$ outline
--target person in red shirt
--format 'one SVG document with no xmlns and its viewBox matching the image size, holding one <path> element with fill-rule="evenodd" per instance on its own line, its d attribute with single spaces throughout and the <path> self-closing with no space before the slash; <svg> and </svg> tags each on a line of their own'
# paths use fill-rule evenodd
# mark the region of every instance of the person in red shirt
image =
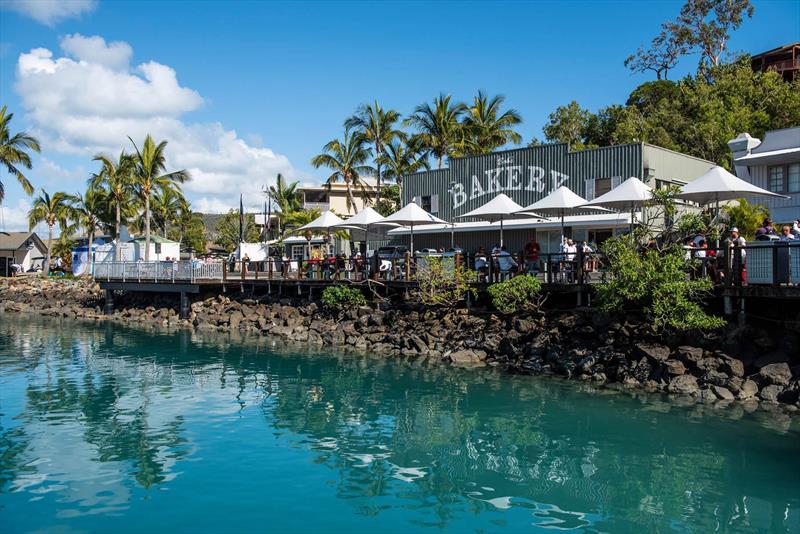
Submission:
<svg viewBox="0 0 800 534">
<path fill-rule="evenodd" d="M 535 273 L 539 271 L 540 267 L 540 255 L 541 247 L 531 236 L 525 246 L 524 252 L 526 272 L 531 273 Z"/>
</svg>

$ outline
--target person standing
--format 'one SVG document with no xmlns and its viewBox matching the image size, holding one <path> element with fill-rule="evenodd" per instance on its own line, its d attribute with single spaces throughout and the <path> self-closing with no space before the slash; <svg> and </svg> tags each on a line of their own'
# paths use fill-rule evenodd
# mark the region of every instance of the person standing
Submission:
<svg viewBox="0 0 800 534">
<path fill-rule="evenodd" d="M 534 274 L 540 270 L 540 255 L 541 247 L 532 236 L 526 244 L 524 250 L 525 264 L 526 272 Z"/>
</svg>

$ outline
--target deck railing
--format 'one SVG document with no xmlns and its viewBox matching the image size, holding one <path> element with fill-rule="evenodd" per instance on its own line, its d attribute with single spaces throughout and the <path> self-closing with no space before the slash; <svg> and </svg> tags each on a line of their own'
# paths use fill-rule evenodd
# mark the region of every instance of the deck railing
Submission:
<svg viewBox="0 0 800 534">
<path fill-rule="evenodd" d="M 477 284 L 491 284 L 522 274 L 531 274 L 552 285 L 581 285 L 601 283 L 608 279 L 608 258 L 600 253 L 573 253 L 543 253 L 534 258 L 526 258 L 521 254 L 483 257 L 467 254 L 421 254 L 382 258 L 336 258 L 303 261 L 274 258 L 262 261 L 237 261 L 208 263 L 196 260 L 167 262 L 103 262 L 94 264 L 94 279 L 101 281 L 179 283 L 285 280 L 347 281 L 362 282 L 368 280 L 413 283 L 431 261 L 443 261 L 445 274 L 456 266 L 467 269 Z M 689 277 L 710 277 L 716 286 L 800 284 L 800 242 L 748 243 L 747 247 L 720 247 L 686 250 Z"/>
</svg>

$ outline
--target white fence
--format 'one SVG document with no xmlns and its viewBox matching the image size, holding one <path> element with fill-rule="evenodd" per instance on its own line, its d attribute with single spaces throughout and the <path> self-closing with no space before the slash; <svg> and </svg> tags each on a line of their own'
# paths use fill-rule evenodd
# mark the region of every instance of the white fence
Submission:
<svg viewBox="0 0 800 534">
<path fill-rule="evenodd" d="M 197 280 L 214 280 L 223 278 L 223 263 L 207 263 L 196 261 L 157 262 L 110 262 L 94 263 L 93 276 L 95 280 L 112 280 L 146 282 L 193 282 Z"/>
</svg>

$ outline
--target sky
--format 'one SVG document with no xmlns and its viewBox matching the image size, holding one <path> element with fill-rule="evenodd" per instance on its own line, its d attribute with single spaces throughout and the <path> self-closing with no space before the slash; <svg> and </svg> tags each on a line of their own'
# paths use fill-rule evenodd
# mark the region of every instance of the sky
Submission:
<svg viewBox="0 0 800 534">
<path fill-rule="evenodd" d="M 39 138 L 43 148 L 27 175 L 37 188 L 78 192 L 98 166 L 91 157 L 98 153 L 116 155 L 150 133 L 159 140 L 166 139 L 169 170 L 188 169 L 194 178 L 183 189 L 197 211 L 221 212 L 237 205 L 242 192 L 246 207 L 256 209 L 264 200 L 260 190 L 280 173 L 306 184 L 319 184 L 328 177 L 324 169 L 314 169 L 310 162 L 326 142 L 343 134 L 343 122 L 361 104 L 376 100 L 407 115 L 418 105 L 443 92 L 468 102 L 480 89 L 507 97 L 505 102 L 523 115 L 519 130 L 526 144 L 532 137 L 543 138 L 542 129 L 553 109 L 575 100 L 592 111 L 625 100 L 632 89 L 654 76 L 629 73 L 622 61 L 658 33 L 660 23 L 677 16 L 681 1 L 505 2 L 310 2 L 208 1 L 0 0 L 0 102 L 13 111 L 12 133 L 23 129 Z M 800 39 L 800 1 L 754 0 L 755 14 L 731 37 L 730 50 L 756 53 Z M 0 219 L 0 230 L 24 230 L 31 201 L 11 175 L 3 174 L 7 192 Z M 686 57 L 669 76 L 674 79 L 694 71 L 698 57 Z"/>
</svg>

